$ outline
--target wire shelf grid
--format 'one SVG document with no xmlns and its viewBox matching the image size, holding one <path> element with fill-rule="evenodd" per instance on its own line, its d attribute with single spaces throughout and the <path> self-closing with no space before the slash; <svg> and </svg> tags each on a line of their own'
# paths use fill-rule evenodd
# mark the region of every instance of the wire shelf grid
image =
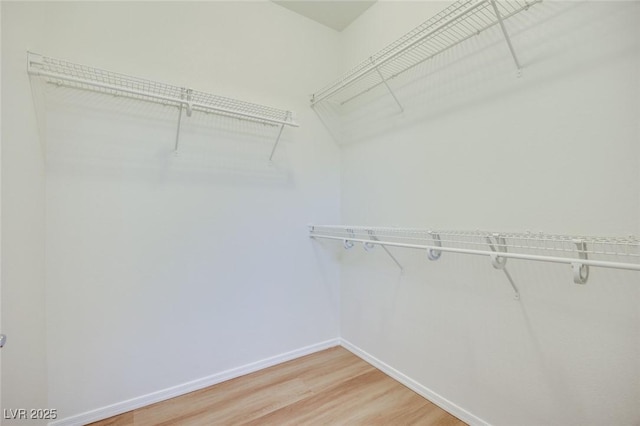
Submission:
<svg viewBox="0 0 640 426">
<path fill-rule="evenodd" d="M 184 106 L 190 111 L 191 109 L 276 125 L 299 126 L 294 120 L 292 112 L 248 102 L 202 92 L 105 70 L 28 52 L 28 72 L 32 75 L 43 77 L 46 82 L 56 85 L 91 91 L 180 107 Z"/>
<path fill-rule="evenodd" d="M 338 80 L 310 96 L 312 105 L 327 99 L 343 104 L 363 94 L 425 61 L 492 27 L 541 1 L 542 0 L 512 0 L 504 1 L 482 0 L 460 0 L 354 67 L 341 76 Z M 496 9 L 500 15 L 500 19 L 496 14 Z"/>
<path fill-rule="evenodd" d="M 607 266 L 609 262 L 622 260 L 626 263 L 612 263 L 612 268 L 617 264 L 623 269 L 640 270 L 640 239 L 634 236 L 624 237 L 580 236 L 527 232 L 521 233 L 479 231 L 460 231 L 405 228 L 323 225 L 314 225 L 310 227 L 310 237 L 337 239 L 349 241 L 375 242 L 381 245 L 393 245 L 413 248 L 438 249 L 484 254 L 493 249 L 489 247 L 490 243 L 501 252 L 522 255 L 522 259 L 530 255 L 533 260 L 544 260 L 535 257 L 552 256 L 557 262 L 568 263 L 578 260 L 598 266 Z"/>
</svg>

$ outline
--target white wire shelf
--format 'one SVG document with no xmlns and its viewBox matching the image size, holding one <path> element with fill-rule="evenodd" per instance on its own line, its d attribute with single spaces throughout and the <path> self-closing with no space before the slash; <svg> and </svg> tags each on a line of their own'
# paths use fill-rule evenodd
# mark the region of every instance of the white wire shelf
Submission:
<svg viewBox="0 0 640 426">
<path fill-rule="evenodd" d="M 292 112 L 270 107 L 202 92 L 122 74 L 28 52 L 27 57 L 29 75 L 40 77 L 50 84 L 140 100 L 174 106 L 179 108 L 176 148 L 178 144 L 180 124 L 183 108 L 190 117 L 193 110 L 258 122 L 279 127 L 278 136 L 272 151 L 271 158 L 280 138 L 284 126 L 298 127 Z"/>
<path fill-rule="evenodd" d="M 311 95 L 311 106 L 326 99 L 342 104 L 348 102 L 378 86 L 385 85 L 400 107 L 400 103 L 389 86 L 388 81 L 423 62 L 498 24 L 501 28 L 518 71 L 521 68 L 503 21 L 527 9 L 543 0 L 510 0 L 506 1 L 486 0 L 460 0 L 348 71 L 333 83 Z"/>
<path fill-rule="evenodd" d="M 640 239 L 633 236 L 625 237 L 607 237 L 563 235 L 540 233 L 515 233 L 471 231 L 430 230 L 426 229 L 329 225 L 311 225 L 309 237 L 342 241 L 345 248 L 351 248 L 356 243 L 361 243 L 367 251 L 378 245 L 384 247 L 400 247 L 425 250 L 430 261 L 439 259 L 443 252 L 491 256 L 494 267 L 503 269 L 508 258 L 567 264 L 572 266 L 575 283 L 584 284 L 588 280 L 589 266 L 640 271 Z M 393 260 L 401 267 L 396 258 L 392 256 Z"/>
</svg>

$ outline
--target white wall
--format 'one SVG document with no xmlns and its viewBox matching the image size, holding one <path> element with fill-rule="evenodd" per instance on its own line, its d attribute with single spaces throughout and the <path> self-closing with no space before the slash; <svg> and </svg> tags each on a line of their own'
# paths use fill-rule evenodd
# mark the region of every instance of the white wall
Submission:
<svg viewBox="0 0 640 426">
<path fill-rule="evenodd" d="M 175 109 L 36 84 L 35 89 L 44 99 L 47 162 L 46 179 L 46 302 L 48 389 L 48 406 L 59 410 L 59 418 L 67 418 L 338 337 L 339 294 L 337 262 L 327 253 L 317 249 L 307 237 L 308 222 L 339 222 L 339 152 L 308 107 L 307 94 L 336 74 L 338 35 L 269 2 L 153 3 L 52 3 L 32 5 L 16 4 L 3 11 L 3 18 L 18 25 L 32 26 L 30 9 L 47 16 L 42 28 L 45 42 L 37 51 L 46 55 L 295 111 L 301 128 L 286 129 L 271 166 L 267 160 L 278 129 L 211 116 L 184 118 L 179 154 L 172 154 L 177 114 Z M 9 45 L 21 59 L 19 73 L 8 75 L 2 89 L 25 77 L 25 45 Z M 17 92 L 7 95 L 7 102 L 30 102 L 29 93 Z M 32 166 L 20 174 L 36 174 Z M 35 136 L 35 123 L 27 124 Z"/>
<path fill-rule="evenodd" d="M 2 2 L 2 155 L 2 300 L 1 313 L 2 332 L 8 335 L 8 343 L 2 350 L 2 370 L 0 384 L 2 388 L 1 409 L 42 408 L 47 407 L 45 327 L 45 209 L 44 203 L 45 182 L 43 149 L 38 136 L 35 113 L 28 78 L 25 71 L 25 50 L 40 47 L 43 13 L 37 5 Z M 15 424 L 34 424 L 38 422 L 21 420 Z"/>
<path fill-rule="evenodd" d="M 343 158 L 308 106 L 306 95 L 334 78 L 340 70 L 385 45 L 446 5 L 432 2 L 380 2 L 340 35 L 269 3 L 2 3 L 2 328 L 12 339 L 3 352 L 3 407 L 50 406 L 66 418 L 332 338 L 342 337 L 491 424 L 633 424 L 639 421 L 640 293 L 637 274 L 593 269 L 587 286 L 572 285 L 570 271 L 563 266 L 508 262 L 523 299 L 515 303 L 504 277 L 483 259 L 449 255 L 429 264 L 420 253 L 395 251 L 406 268 L 401 277 L 381 251 L 346 253 L 340 274 L 334 251 L 306 239 L 306 223 L 341 223 L 600 234 L 640 234 L 639 71 L 638 3 L 544 3 L 508 24 L 526 70 L 518 80 L 500 34 L 494 30 L 423 66 L 430 78 L 393 81 L 407 112 L 400 116 L 383 92 L 370 94 L 356 106 L 368 113 L 344 120 Z M 272 166 L 266 164 L 274 129 L 210 117 L 193 117 L 184 121 L 179 155 L 172 155 L 176 110 L 37 85 L 34 91 L 47 99 L 35 111 L 41 113 L 39 129 L 46 138 L 46 183 L 31 94 L 24 68 L 26 50 L 296 111 L 302 128 L 286 129 Z"/>
<path fill-rule="evenodd" d="M 639 128 L 640 104 L 640 5 L 636 2 L 546 2 L 507 22 L 525 71 L 519 80 L 505 44 L 497 28 L 425 64 L 420 71 L 429 77 L 391 81 L 406 112 L 400 115 L 384 90 L 364 96 L 343 121 L 342 220 L 343 224 L 412 226 L 430 228 L 511 231 L 542 231 L 571 234 L 618 235 L 640 234 Z M 484 258 L 445 255 L 437 262 L 428 262 L 424 253 L 393 249 L 406 268 L 403 276 L 382 251 L 351 250 L 345 254 L 342 273 L 341 337 L 488 423 L 499 425 L 636 424 L 640 421 L 640 311 L 640 281 L 636 273 L 593 269 L 587 286 L 574 285 L 567 266 L 510 261 L 508 267 L 523 297 L 514 302 L 507 279 Z M 378 2 L 344 33 L 345 56 L 355 63 L 397 37 L 400 26 L 408 30 L 433 13 L 434 3 L 392 3 Z"/>
</svg>

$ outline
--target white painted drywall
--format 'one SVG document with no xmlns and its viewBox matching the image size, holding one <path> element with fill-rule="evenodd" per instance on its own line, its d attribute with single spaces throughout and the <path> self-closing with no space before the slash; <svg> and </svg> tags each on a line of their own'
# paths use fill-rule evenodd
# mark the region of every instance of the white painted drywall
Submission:
<svg viewBox="0 0 640 426">
<path fill-rule="evenodd" d="M 15 4 L 3 11 L 3 19 L 29 29 L 36 24 L 30 11 L 47 17 L 40 25 L 46 42 L 37 48 L 39 53 L 222 95 L 296 111 L 300 129 L 285 129 L 272 166 L 267 160 L 278 129 L 211 116 L 184 118 L 179 155 L 172 153 L 177 115 L 176 109 L 46 86 L 34 88 L 44 97 L 47 160 L 46 181 L 46 297 L 48 404 L 66 418 L 338 337 L 339 292 L 337 258 L 310 243 L 305 225 L 314 221 L 339 221 L 339 151 L 308 107 L 308 93 L 338 72 L 338 34 L 327 28 L 307 21 L 270 2 L 132 3 L 51 3 L 35 5 Z M 20 61 L 15 72 L 3 75 L 3 88 L 25 83 L 26 45 L 6 42 Z M 43 217 L 44 185 L 42 163 L 26 157 L 28 168 L 13 173 L 40 185 L 39 217 Z M 8 102 L 31 103 L 30 93 L 20 87 L 2 98 Z M 3 186 L 12 168 L 25 167 L 3 152 Z M 4 229 L 3 242 L 19 239 L 20 228 Z M 44 252 L 43 228 L 34 226 L 30 232 L 38 232 L 38 257 Z M 35 140 L 15 141 L 22 150 L 36 149 Z M 12 205 L 16 214 L 35 215 L 27 206 Z M 15 122 L 15 126 L 25 125 L 35 139 L 36 124 Z M 30 321 L 42 321 L 44 303 Z M 3 211 L 3 222 L 8 224 L 12 213 Z M 2 302 L 12 300 L 5 291 Z M 43 291 L 40 282 L 33 290 Z"/>
<path fill-rule="evenodd" d="M 2 349 L 2 372 L 0 382 L 2 389 L 1 409 L 47 408 L 45 325 L 45 190 L 44 153 L 37 130 L 35 111 L 25 64 L 25 50 L 40 47 L 43 16 L 42 10 L 38 5 L 2 2 L 2 140 L 2 307 L 2 332 L 8 335 L 7 345 Z M 43 422 L 28 420 L 5 420 L 3 424 L 38 424 Z"/>
<path fill-rule="evenodd" d="M 546 2 L 507 22 L 524 69 L 522 78 L 516 78 L 512 60 L 497 28 L 475 38 L 421 67 L 430 77 L 391 82 L 406 110 L 399 115 L 391 98 L 381 89 L 358 100 L 359 115 L 343 120 L 342 221 L 346 224 L 390 225 L 455 229 L 476 229 L 608 235 L 640 234 L 639 128 L 640 106 L 640 4 L 636 2 Z M 587 286 L 574 285 L 567 266 L 510 261 L 507 265 L 523 297 L 514 302 L 507 279 L 484 258 L 444 254 L 438 262 L 429 262 L 423 252 L 392 250 L 406 268 L 403 276 L 383 251 L 352 250 L 345 254 L 342 273 L 341 337 L 485 421 L 496 425 L 637 424 L 640 420 L 640 280 L 636 273 L 592 268 Z M 433 10 L 433 3 L 378 3 L 344 32 L 345 56 L 356 62 L 399 35 L 389 30 L 390 39 L 380 40 L 376 28 L 411 26 L 422 7 L 425 20 Z"/>
<path fill-rule="evenodd" d="M 483 259 L 445 255 L 438 263 L 427 263 L 421 253 L 395 251 L 407 270 L 401 277 L 381 251 L 346 253 L 340 278 L 333 245 L 306 241 L 305 224 L 334 222 L 603 234 L 640 233 L 638 62 L 637 3 L 546 3 L 508 24 L 526 70 L 517 80 L 501 36 L 495 30 L 424 66 L 432 78 L 403 81 L 397 92 L 407 111 L 400 117 L 383 93 L 372 93 L 359 108 L 373 114 L 346 121 L 342 167 L 337 149 L 308 107 L 306 95 L 334 78 L 340 61 L 345 68 L 388 43 L 447 4 L 379 2 L 340 36 L 268 3 L 3 3 L 2 257 L 3 331 L 14 330 L 3 356 L 3 404 L 46 405 L 44 312 L 47 326 L 48 405 L 67 417 L 146 394 L 337 336 L 339 331 L 351 343 L 492 424 L 632 424 L 638 421 L 639 295 L 637 274 L 594 269 L 586 287 L 575 286 L 565 266 L 509 262 L 523 299 L 513 302 L 506 279 Z M 266 166 L 269 129 L 211 118 L 185 120 L 179 156 L 172 156 L 175 110 L 39 86 L 46 95 L 40 129 L 47 138 L 46 192 L 31 95 L 24 72 L 24 50 L 29 48 L 79 62 L 297 111 L 302 128 L 286 130 L 273 167 Z M 44 299 L 44 246 L 46 250 L 46 305 Z"/>
</svg>

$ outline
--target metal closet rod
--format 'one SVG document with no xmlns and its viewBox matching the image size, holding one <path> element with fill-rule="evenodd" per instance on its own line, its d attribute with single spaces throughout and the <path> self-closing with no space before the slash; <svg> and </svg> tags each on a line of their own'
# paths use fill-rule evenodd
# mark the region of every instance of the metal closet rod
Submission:
<svg viewBox="0 0 640 426">
<path fill-rule="evenodd" d="M 310 237 L 342 241 L 348 249 L 356 242 L 369 246 L 375 245 L 427 250 L 431 260 L 438 260 L 440 252 L 445 252 L 489 256 L 492 260 L 508 258 L 565 264 L 571 265 L 577 273 L 577 268 L 590 266 L 635 271 L 640 271 L 640 241 L 633 237 L 628 239 L 578 236 L 559 236 L 527 233 L 523 234 L 479 232 L 445 231 L 405 228 L 371 227 L 327 225 L 310 225 Z M 574 253 L 580 257 L 543 255 L 518 252 L 518 250 L 559 251 L 569 254 Z M 587 258 L 594 255 L 601 256 L 627 257 L 638 261 L 638 263 L 593 259 Z M 482 245 L 489 246 L 490 250 L 459 247 L 454 245 Z M 401 240 L 413 241 L 425 240 L 425 243 L 415 243 Z M 384 238 L 396 239 L 395 242 Z M 611 250 L 615 246 L 618 250 Z"/>
<path fill-rule="evenodd" d="M 498 257 L 566 264 L 570 264 L 578 263 L 589 266 L 629 270 L 636 271 L 640 271 L 640 264 L 606 261 L 587 259 L 577 259 L 552 256 L 547 256 L 524 254 L 505 252 L 499 252 Z M 492 256 L 496 254 L 492 251 L 471 249 L 452 248 L 439 246 L 401 243 L 379 240 L 375 240 L 339 237 L 312 233 L 309 237 L 335 240 L 357 242 L 385 246 L 409 248 L 413 249 L 430 250 L 477 255 Z"/>
</svg>

